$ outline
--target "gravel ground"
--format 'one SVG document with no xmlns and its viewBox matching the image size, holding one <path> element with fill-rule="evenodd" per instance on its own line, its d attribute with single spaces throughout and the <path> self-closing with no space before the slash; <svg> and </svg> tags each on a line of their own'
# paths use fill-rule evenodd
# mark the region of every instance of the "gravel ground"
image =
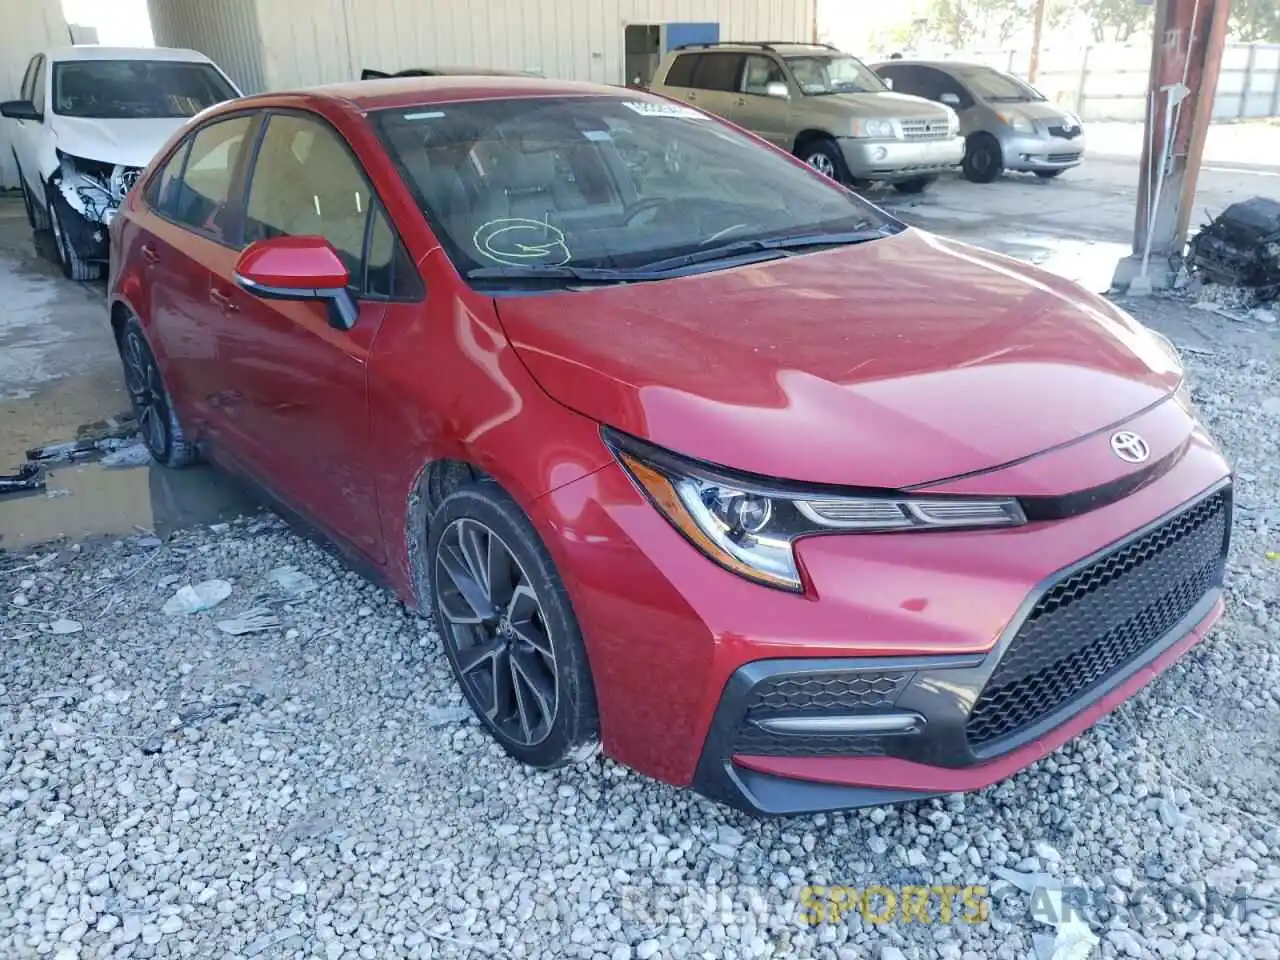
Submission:
<svg viewBox="0 0 1280 960">
<path fill-rule="evenodd" d="M 429 621 L 412 615 L 270 516 L 180 533 L 163 543 L 147 536 L 0 558 L 0 957 L 252 957 L 540 957 L 1049 958 L 1057 932 L 1058 958 L 1092 956 L 1280 958 L 1280 801 L 1280 656 L 1276 649 L 1280 540 L 1278 329 L 1153 299 L 1131 306 L 1187 348 L 1196 402 L 1240 472 L 1228 616 L 1210 638 L 1123 710 L 1025 773 L 978 794 L 838 815 L 757 822 L 638 776 L 601 757 L 552 775 L 519 769 L 467 718 Z M 931 922 L 903 921 L 879 892 L 866 909 L 815 925 L 813 885 L 887 886 L 901 905 L 905 886 L 969 887 L 988 917 L 935 890 L 926 907 Z M 161 611 L 180 586 L 216 578 L 231 583 L 231 595 L 213 610 L 187 615 Z M 308 575 L 317 587 L 299 598 L 269 576 L 283 565 Z M 1075 924 L 1053 925 L 1061 885 L 1082 908 Z M 261 630 L 234 636 L 216 624 L 252 611 Z"/>
</svg>

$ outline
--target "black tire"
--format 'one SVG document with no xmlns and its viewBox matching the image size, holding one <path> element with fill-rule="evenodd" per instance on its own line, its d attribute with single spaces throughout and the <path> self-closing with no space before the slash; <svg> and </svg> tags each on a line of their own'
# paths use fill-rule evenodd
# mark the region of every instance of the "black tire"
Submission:
<svg viewBox="0 0 1280 960">
<path fill-rule="evenodd" d="M 537 768 L 555 768 L 593 755 L 599 744 L 599 722 L 593 682 L 580 629 L 565 590 L 550 557 L 524 512 L 494 481 L 483 480 L 452 492 L 442 503 L 431 524 L 427 556 L 434 617 L 445 652 L 460 688 L 481 723 L 511 757 Z M 475 566 L 469 558 L 482 554 L 486 557 L 484 573 L 471 576 Z M 494 536 L 515 565 L 496 560 Z M 495 613 L 508 586 L 514 588 L 501 616 Z M 525 613 L 517 614 L 516 593 L 521 595 Z M 540 710 L 536 723 L 526 715 L 532 707 Z M 548 697 L 547 680 L 554 680 L 554 697 Z"/>
<path fill-rule="evenodd" d="M 813 137 L 800 142 L 795 149 L 795 155 L 809 165 L 840 183 L 848 183 L 851 179 L 844 157 L 837 143 L 829 137 Z"/>
<path fill-rule="evenodd" d="M 142 438 L 154 460 L 162 466 L 173 468 L 186 467 L 199 459 L 195 445 L 189 441 L 175 412 L 169 392 L 139 322 L 132 315 L 126 322 L 119 336 L 118 347 L 124 369 L 125 381 Z"/>
<path fill-rule="evenodd" d="M 923 193 L 929 186 L 937 180 L 937 176 L 923 176 L 904 181 L 896 182 L 893 185 L 894 189 L 901 193 L 910 195 Z"/>
<path fill-rule="evenodd" d="M 51 188 L 46 191 L 48 204 L 50 227 L 53 233 L 54 244 L 64 275 L 69 279 L 81 282 L 98 280 L 102 274 L 102 263 L 85 260 L 76 249 L 65 227 L 69 217 L 77 215 L 70 208 L 59 192 Z"/>
<path fill-rule="evenodd" d="M 1003 162 L 1002 151 L 999 143 L 991 134 L 979 133 L 970 136 L 967 141 L 962 170 L 966 179 L 976 183 L 991 183 L 1003 174 Z"/>
<path fill-rule="evenodd" d="M 1033 171 L 1036 176 L 1041 179 L 1048 180 L 1056 178 L 1065 172 L 1065 167 L 1064 169 L 1048 170 L 1037 170 Z"/>
</svg>

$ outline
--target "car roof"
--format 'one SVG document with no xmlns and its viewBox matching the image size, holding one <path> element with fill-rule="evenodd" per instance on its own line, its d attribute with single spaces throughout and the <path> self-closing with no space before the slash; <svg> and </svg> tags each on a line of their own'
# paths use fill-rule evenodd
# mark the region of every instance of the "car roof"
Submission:
<svg viewBox="0 0 1280 960">
<path fill-rule="evenodd" d="M 772 52 L 783 56 L 810 55 L 849 56 L 845 52 L 826 44 L 794 42 L 758 42 L 744 41 L 738 42 L 726 41 L 708 44 L 695 43 L 673 49 L 671 53 L 726 52 L 736 53 L 747 52 Z"/>
<path fill-rule="evenodd" d="M 363 110 L 405 107 L 434 103 L 497 99 L 569 96 L 611 96 L 653 102 L 668 102 L 663 98 L 628 88 L 583 82 L 554 80 L 521 75 L 499 76 L 476 74 L 450 76 L 383 78 L 342 82 L 291 91 L 262 94 L 234 102 L 240 107 L 282 99 L 323 99 L 348 102 Z"/>
<path fill-rule="evenodd" d="M 81 45 L 54 47 L 45 51 L 47 58 L 52 61 L 127 60 L 177 61 L 182 62 L 212 62 L 206 55 L 190 49 L 166 47 L 126 47 L 91 45 Z"/>
</svg>

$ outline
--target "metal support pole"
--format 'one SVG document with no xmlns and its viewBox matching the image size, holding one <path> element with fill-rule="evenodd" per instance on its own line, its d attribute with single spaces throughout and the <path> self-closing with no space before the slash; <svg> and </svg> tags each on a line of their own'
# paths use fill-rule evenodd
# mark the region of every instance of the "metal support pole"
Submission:
<svg viewBox="0 0 1280 960">
<path fill-rule="evenodd" d="M 1247 61 L 1240 96 L 1237 114 L 1237 119 L 1248 119 L 1248 107 L 1251 90 L 1255 75 L 1257 44 L 1249 44 Z"/>
<path fill-rule="evenodd" d="M 1169 260 L 1182 254 L 1194 200 L 1196 183 L 1212 111 L 1225 40 L 1229 0 L 1159 0 L 1156 13 L 1146 120 L 1147 127 L 1141 164 L 1133 245 L 1134 255 L 1120 262 L 1113 285 L 1135 293 L 1170 285 L 1174 273 Z M 1189 92 L 1179 103 L 1183 87 Z M 1147 259 L 1149 273 L 1144 271 L 1143 260 Z"/>
<path fill-rule="evenodd" d="M 1042 41 L 1043 27 L 1047 3 L 1047 0 L 1036 0 L 1031 48 L 1028 69 L 1028 82 L 1033 85 L 1036 81 L 1039 67 L 1040 50 Z"/>
</svg>

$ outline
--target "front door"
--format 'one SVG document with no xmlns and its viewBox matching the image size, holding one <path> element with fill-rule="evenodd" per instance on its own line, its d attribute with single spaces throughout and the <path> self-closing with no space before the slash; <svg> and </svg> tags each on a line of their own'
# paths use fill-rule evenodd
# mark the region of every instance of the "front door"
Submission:
<svg viewBox="0 0 1280 960">
<path fill-rule="evenodd" d="M 213 295 L 225 304 L 219 332 L 219 354 L 226 379 L 246 394 L 237 427 L 254 437 L 269 484 L 299 504 L 317 521 L 379 563 L 385 558 L 373 475 L 367 466 L 374 461 L 366 379 L 369 355 L 388 310 L 388 300 L 377 287 L 401 248 L 358 161 L 338 133 L 322 119 L 310 114 L 283 112 L 270 114 L 248 185 L 244 221 L 244 243 L 280 236 L 323 236 L 346 263 L 360 307 L 356 324 L 347 332 L 331 327 L 324 306 L 314 302 L 260 299 L 238 287 L 230 273 L 213 276 Z"/>
<path fill-rule="evenodd" d="M 789 151 L 792 146 L 790 115 L 792 110 L 790 99 L 767 95 L 770 83 L 788 87 L 785 71 L 779 62 L 770 57 L 761 55 L 747 55 L 741 78 L 740 91 L 729 119 L 780 147 Z"/>
</svg>

